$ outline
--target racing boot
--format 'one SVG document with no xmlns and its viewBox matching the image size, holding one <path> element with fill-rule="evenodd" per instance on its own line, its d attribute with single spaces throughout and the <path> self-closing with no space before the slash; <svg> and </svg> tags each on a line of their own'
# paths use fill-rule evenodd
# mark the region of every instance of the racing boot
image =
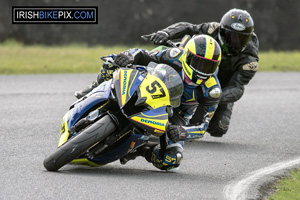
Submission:
<svg viewBox="0 0 300 200">
<path fill-rule="evenodd" d="M 102 82 L 110 80 L 113 76 L 113 72 L 117 70 L 118 68 L 119 67 L 115 66 L 107 64 L 103 64 L 102 69 L 101 68 L 100 72 L 97 77 L 97 81 L 94 81 L 92 85 L 82 90 L 74 92 L 74 96 L 79 99 L 81 98 L 90 92 L 95 88 L 101 84 Z"/>
<path fill-rule="evenodd" d="M 125 165 L 128 161 L 133 160 L 137 157 L 140 156 L 141 156 L 145 157 L 147 161 L 150 160 L 151 154 L 154 147 L 159 144 L 153 142 L 147 142 L 146 144 L 138 148 L 134 151 L 129 153 L 119 160 L 122 165 Z"/>
<path fill-rule="evenodd" d="M 81 98 L 90 92 L 99 85 L 97 81 L 94 81 L 93 84 L 82 90 L 78 91 L 77 90 L 74 94 L 75 97 L 79 99 Z"/>
</svg>

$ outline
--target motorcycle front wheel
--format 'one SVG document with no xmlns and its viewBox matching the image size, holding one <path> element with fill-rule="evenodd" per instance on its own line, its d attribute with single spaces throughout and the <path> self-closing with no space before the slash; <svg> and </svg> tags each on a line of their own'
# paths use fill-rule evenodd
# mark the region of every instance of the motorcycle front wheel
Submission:
<svg viewBox="0 0 300 200">
<path fill-rule="evenodd" d="M 56 150 L 56 151 L 47 157 L 44 161 L 44 167 L 49 171 L 56 171 L 76 158 L 99 142 L 100 142 L 112 133 L 118 129 L 115 123 L 108 114 L 106 115 L 96 122 L 74 137 L 70 139 Z"/>
</svg>

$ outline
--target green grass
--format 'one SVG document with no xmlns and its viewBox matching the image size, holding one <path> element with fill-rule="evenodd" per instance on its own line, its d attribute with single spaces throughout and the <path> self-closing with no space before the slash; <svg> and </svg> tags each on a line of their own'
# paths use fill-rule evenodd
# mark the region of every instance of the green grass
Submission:
<svg viewBox="0 0 300 200">
<path fill-rule="evenodd" d="M 97 73 L 103 63 L 99 56 L 109 55 L 113 53 L 116 54 L 125 50 L 129 49 L 129 47 L 123 46 L 111 46 L 113 47 L 104 46 L 88 47 L 85 45 L 76 44 L 64 46 L 50 46 L 36 45 L 26 46 L 14 41 L 6 41 L 0 45 L 0 74 L 35 74 L 58 73 Z M 146 48 L 141 46 L 138 48 Z"/>
<path fill-rule="evenodd" d="M 290 176 L 286 178 L 280 180 L 275 183 L 275 187 L 276 191 L 275 193 L 269 196 L 268 200 L 299 200 L 300 198 L 300 169 L 298 169 L 294 171 L 291 171 Z"/>
<path fill-rule="evenodd" d="M 34 74 L 57 73 L 97 73 L 102 63 L 100 56 L 108 55 L 113 53 L 115 54 L 128 49 L 131 47 L 125 46 L 99 46 L 91 47 L 81 44 L 75 44 L 63 46 L 53 46 L 33 45 L 27 46 L 17 42 L 10 40 L 0 44 L 0 74 Z M 269 52 L 260 52 L 259 71 L 300 71 L 300 51 L 282 52 L 277 52 L 271 51 Z M 152 44 L 148 46 L 143 46 L 133 45 L 132 47 L 144 48 L 149 50 L 153 48 Z"/>
<path fill-rule="evenodd" d="M 269 51 L 267 52 L 260 52 L 259 55 L 260 59 L 259 62 L 259 71 L 300 71 L 300 51 L 276 51 Z"/>
</svg>

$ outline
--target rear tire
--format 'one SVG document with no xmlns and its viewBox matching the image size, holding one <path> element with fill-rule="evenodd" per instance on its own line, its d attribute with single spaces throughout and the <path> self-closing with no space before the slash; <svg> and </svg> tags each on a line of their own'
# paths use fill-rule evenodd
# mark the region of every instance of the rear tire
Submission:
<svg viewBox="0 0 300 200">
<path fill-rule="evenodd" d="M 94 145 L 105 138 L 112 133 L 118 129 L 114 122 L 109 115 L 105 115 L 104 117 L 99 120 L 82 132 L 71 139 L 61 146 L 53 153 L 47 157 L 44 161 L 44 167 L 49 171 L 56 171 L 68 163 L 75 159 Z"/>
</svg>

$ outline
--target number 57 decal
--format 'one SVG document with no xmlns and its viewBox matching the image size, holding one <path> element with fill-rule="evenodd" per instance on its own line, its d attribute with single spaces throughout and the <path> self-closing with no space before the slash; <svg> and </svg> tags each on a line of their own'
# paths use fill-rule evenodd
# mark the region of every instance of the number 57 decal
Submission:
<svg viewBox="0 0 300 200">
<path fill-rule="evenodd" d="M 152 84 L 146 87 L 147 92 L 151 93 L 149 94 L 153 94 L 153 95 L 151 95 L 153 99 L 165 97 L 166 96 L 165 92 L 163 88 L 159 83 L 160 82 L 155 81 L 151 83 Z M 162 94 L 156 94 L 154 95 L 155 92 L 157 91 L 158 88 L 159 90 L 161 93 Z M 151 86 L 151 90 L 150 88 Z"/>
</svg>

